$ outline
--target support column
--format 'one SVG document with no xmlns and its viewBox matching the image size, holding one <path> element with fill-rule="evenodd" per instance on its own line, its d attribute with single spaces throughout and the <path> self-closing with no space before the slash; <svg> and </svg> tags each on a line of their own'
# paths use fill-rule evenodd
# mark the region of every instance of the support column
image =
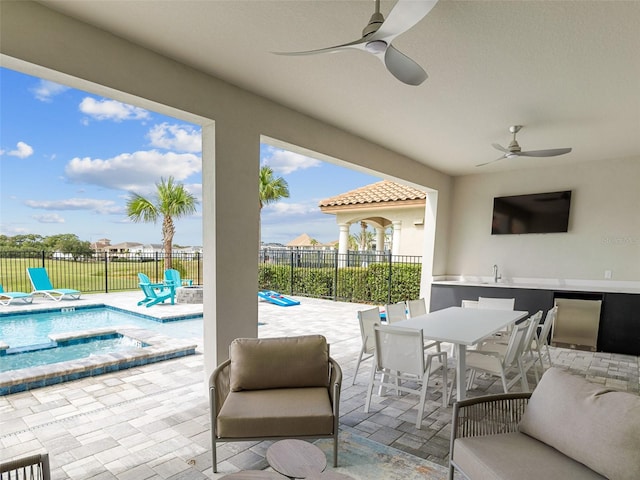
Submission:
<svg viewBox="0 0 640 480">
<path fill-rule="evenodd" d="M 204 357 L 206 381 L 217 365 L 228 358 L 228 349 L 232 340 L 239 337 L 258 337 L 258 310 L 257 305 L 258 277 L 257 266 L 259 212 L 258 190 L 260 147 L 260 137 L 256 132 L 250 131 L 237 119 L 234 121 L 225 120 L 203 127 L 203 174 L 203 218 L 208 219 L 203 225 L 204 260 L 203 264 L 204 284 Z"/>
<path fill-rule="evenodd" d="M 339 242 L 338 249 L 339 259 L 338 264 L 340 268 L 346 266 L 346 254 L 348 253 L 349 243 L 349 231 L 350 223 L 344 223 L 339 225 Z"/>
<path fill-rule="evenodd" d="M 402 221 L 393 221 L 393 227 L 392 246 L 391 251 L 392 255 L 399 255 L 400 249 L 401 222 Z"/>
<path fill-rule="evenodd" d="M 385 236 L 385 232 L 384 228 L 380 227 L 376 227 L 376 248 L 377 252 L 383 252 L 384 250 Z"/>
</svg>

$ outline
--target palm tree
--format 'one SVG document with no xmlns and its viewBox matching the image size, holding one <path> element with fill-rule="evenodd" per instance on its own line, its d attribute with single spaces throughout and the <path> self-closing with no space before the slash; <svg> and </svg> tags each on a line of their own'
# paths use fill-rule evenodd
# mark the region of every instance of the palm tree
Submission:
<svg viewBox="0 0 640 480">
<path fill-rule="evenodd" d="M 155 223 L 162 217 L 162 233 L 165 262 L 165 269 L 172 269 L 172 245 L 175 232 L 174 219 L 196 213 L 196 205 L 199 203 L 195 196 L 187 191 L 182 183 L 175 183 L 173 176 L 166 179 L 162 178 L 156 185 L 156 195 L 155 202 L 135 193 L 131 193 L 127 203 L 127 214 L 132 221 L 137 222 Z"/>
<path fill-rule="evenodd" d="M 266 165 L 265 165 L 260 168 L 259 181 L 259 202 L 260 214 L 263 207 L 266 205 L 277 202 L 283 198 L 289 198 L 289 190 L 288 183 L 281 177 L 275 177 L 273 169 Z M 259 231 L 259 239 L 261 239 L 261 235 Z"/>
</svg>

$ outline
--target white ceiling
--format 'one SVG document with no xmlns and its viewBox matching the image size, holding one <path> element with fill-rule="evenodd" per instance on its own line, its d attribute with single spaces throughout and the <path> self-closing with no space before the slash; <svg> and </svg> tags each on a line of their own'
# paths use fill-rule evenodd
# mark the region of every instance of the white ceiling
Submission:
<svg viewBox="0 0 640 480">
<path fill-rule="evenodd" d="M 389 74 L 379 60 L 361 51 L 298 57 L 275 56 L 269 52 L 317 49 L 358 39 L 374 8 L 374 0 L 201 1 L 41 0 L 43 4 L 167 56 L 378 143 L 449 174 L 456 175 L 620 158 L 640 156 L 640 1 L 481 1 L 441 0 L 421 22 L 395 40 L 394 46 L 422 65 L 430 76 L 419 88 L 402 84 Z M 509 126 L 515 124 L 526 126 L 517 136 L 523 150 L 572 147 L 574 152 L 560 157 L 506 159 L 478 169 L 475 165 L 501 156 L 490 144 L 509 145 Z M 385 17 L 396 2 L 383 0 L 381 10 Z"/>
</svg>

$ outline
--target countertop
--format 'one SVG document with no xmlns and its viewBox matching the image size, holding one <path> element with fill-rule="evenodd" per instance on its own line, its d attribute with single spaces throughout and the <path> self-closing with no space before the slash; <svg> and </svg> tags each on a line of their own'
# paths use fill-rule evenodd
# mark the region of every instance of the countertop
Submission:
<svg viewBox="0 0 640 480">
<path fill-rule="evenodd" d="M 508 288 L 531 289 L 561 291 L 578 291 L 582 292 L 640 294 L 640 282 L 603 281 L 589 280 L 534 279 L 515 279 L 500 280 L 496 284 L 493 279 L 477 278 L 465 279 L 463 280 L 458 279 L 436 280 L 432 281 L 432 285 L 466 286 L 500 288 Z"/>
</svg>

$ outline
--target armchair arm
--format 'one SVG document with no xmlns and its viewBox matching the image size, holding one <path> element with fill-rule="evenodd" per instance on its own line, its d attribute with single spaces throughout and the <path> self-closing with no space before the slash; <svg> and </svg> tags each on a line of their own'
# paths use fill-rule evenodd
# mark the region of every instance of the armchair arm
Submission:
<svg viewBox="0 0 640 480">
<path fill-rule="evenodd" d="M 329 359 L 330 365 L 330 376 L 329 393 L 333 409 L 334 414 L 337 418 L 340 398 L 340 394 L 342 381 L 342 372 L 341 368 L 337 362 L 330 357 Z"/>
<path fill-rule="evenodd" d="M 230 358 L 217 367 L 212 374 L 209 380 L 209 388 L 211 415 L 211 427 L 212 431 L 216 432 L 216 419 L 230 391 L 230 382 L 229 378 L 230 366 Z"/>
<path fill-rule="evenodd" d="M 530 391 L 525 393 L 515 393 L 484 396 L 461 401 L 454 403 L 452 424 L 451 447 L 453 449 L 453 442 L 457 438 L 515 432 L 531 395 Z"/>
</svg>

